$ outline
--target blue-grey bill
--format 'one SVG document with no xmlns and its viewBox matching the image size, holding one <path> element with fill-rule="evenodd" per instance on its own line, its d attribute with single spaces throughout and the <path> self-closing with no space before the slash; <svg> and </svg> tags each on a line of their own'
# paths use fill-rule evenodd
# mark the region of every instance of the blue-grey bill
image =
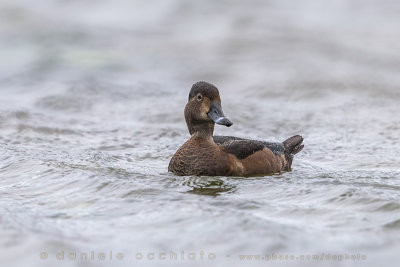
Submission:
<svg viewBox="0 0 400 267">
<path fill-rule="evenodd" d="M 208 117 L 214 121 L 217 124 L 223 125 L 229 127 L 233 124 L 224 114 L 222 110 L 222 108 L 220 102 L 212 102 L 210 105 L 210 109 L 208 113 L 207 112 Z"/>
</svg>

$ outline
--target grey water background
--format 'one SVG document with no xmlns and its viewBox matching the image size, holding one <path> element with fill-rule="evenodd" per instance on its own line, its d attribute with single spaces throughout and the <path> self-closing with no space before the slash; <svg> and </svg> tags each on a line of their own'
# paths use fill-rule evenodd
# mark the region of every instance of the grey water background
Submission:
<svg viewBox="0 0 400 267">
<path fill-rule="evenodd" d="M 400 113 L 400 4 L 395 0 L 311 1 L 192 1 L 176 0 L 154 1 L 55 1 L 1 0 L 0 8 L 0 266 L 127 266 L 142 265 L 167 266 L 186 265 L 253 266 L 319 265 L 334 266 L 390 266 L 399 261 L 400 239 L 400 154 L 399 149 Z M 216 127 L 216 134 L 230 135 L 282 142 L 293 134 L 303 134 L 306 147 L 295 159 L 292 172 L 257 178 L 213 177 L 178 177 L 166 171 L 172 155 L 189 136 L 184 120 L 183 111 L 191 85 L 200 79 L 213 83 L 220 88 L 224 112 L 235 124 L 230 128 Z M 357 254 L 366 255 L 366 260 L 324 260 L 242 261 L 238 255 L 272 255 Z M 87 261 L 67 259 L 68 253 L 89 253 L 114 252 L 114 259 Z M 136 253 L 164 253 L 168 254 L 166 260 L 135 259 Z M 215 260 L 199 260 L 200 251 L 217 256 Z M 171 251 L 179 254 L 179 260 L 168 260 Z M 63 251 L 66 259 L 57 261 L 56 254 Z M 190 252 L 196 253 L 196 260 L 187 260 Z M 123 253 L 124 260 L 115 259 L 117 253 Z M 42 252 L 49 254 L 47 259 L 39 258 Z M 180 259 L 181 251 L 185 252 L 185 260 Z"/>
</svg>

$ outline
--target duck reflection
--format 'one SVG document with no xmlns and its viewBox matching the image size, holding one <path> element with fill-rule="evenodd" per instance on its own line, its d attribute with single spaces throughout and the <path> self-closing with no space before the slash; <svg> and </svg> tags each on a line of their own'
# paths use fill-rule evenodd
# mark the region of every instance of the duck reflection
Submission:
<svg viewBox="0 0 400 267">
<path fill-rule="evenodd" d="M 190 177 L 183 182 L 183 184 L 191 188 L 187 193 L 191 193 L 199 195 L 217 196 L 223 193 L 234 192 L 237 186 L 229 182 L 230 181 L 225 178 L 211 177 Z"/>
</svg>

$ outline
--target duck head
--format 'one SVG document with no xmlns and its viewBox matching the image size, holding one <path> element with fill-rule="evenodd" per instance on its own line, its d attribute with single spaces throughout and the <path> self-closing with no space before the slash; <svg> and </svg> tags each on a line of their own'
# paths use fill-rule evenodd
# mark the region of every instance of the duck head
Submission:
<svg viewBox="0 0 400 267">
<path fill-rule="evenodd" d="M 209 83 L 201 81 L 194 84 L 191 89 L 189 96 L 188 102 L 185 108 L 185 118 L 189 131 L 191 135 L 212 136 L 213 134 L 215 123 L 229 127 L 233 124 L 228 118 L 226 118 L 222 110 L 220 97 L 218 89 L 213 85 Z"/>
</svg>

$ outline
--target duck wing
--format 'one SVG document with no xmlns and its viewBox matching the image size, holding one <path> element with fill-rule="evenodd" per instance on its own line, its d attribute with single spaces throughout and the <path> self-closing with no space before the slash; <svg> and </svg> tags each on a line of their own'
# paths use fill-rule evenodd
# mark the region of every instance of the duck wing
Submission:
<svg viewBox="0 0 400 267">
<path fill-rule="evenodd" d="M 236 137 L 228 136 L 214 136 L 213 138 L 215 143 L 219 144 L 227 152 L 234 155 L 239 159 L 243 159 L 253 154 L 258 151 L 262 150 L 265 148 L 269 148 L 274 154 L 278 156 L 282 155 L 285 151 L 285 147 L 283 143 L 276 143 L 268 142 L 257 140 L 253 140 Z"/>
</svg>

